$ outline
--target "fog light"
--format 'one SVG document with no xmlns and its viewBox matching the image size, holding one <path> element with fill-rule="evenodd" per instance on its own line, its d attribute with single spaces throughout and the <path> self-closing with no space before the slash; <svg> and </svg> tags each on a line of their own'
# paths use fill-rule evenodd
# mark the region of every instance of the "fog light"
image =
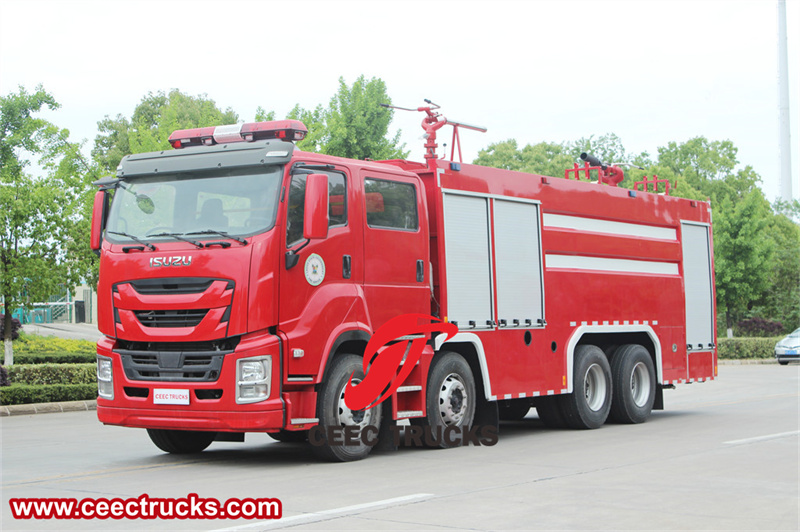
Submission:
<svg viewBox="0 0 800 532">
<path fill-rule="evenodd" d="M 236 373 L 237 383 L 237 389 L 236 400 L 237 404 L 252 403 L 262 401 L 268 398 L 270 394 L 271 368 L 271 356 L 260 356 L 258 357 L 250 357 L 237 360 L 237 369 Z"/>
<path fill-rule="evenodd" d="M 104 399 L 113 400 L 114 396 L 113 387 L 113 377 L 112 360 L 113 359 L 97 355 L 97 372 L 98 396 Z"/>
</svg>

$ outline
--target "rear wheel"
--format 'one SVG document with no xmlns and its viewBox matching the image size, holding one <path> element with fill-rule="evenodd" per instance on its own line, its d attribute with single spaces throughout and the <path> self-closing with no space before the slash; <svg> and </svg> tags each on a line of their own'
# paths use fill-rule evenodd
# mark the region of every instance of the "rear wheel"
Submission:
<svg viewBox="0 0 800 532">
<path fill-rule="evenodd" d="M 146 429 L 150 438 L 159 449 L 172 454 L 187 454 L 198 453 L 206 449 L 214 440 L 216 436 L 216 432 L 189 431 L 158 429 Z"/>
<path fill-rule="evenodd" d="M 343 462 L 364 459 L 373 448 L 363 443 L 360 436 L 363 429 L 368 426 L 380 428 L 382 408 L 379 404 L 369 409 L 353 411 L 345 403 L 344 398 L 345 390 L 352 376 L 354 385 L 360 383 L 364 378 L 362 358 L 352 354 L 338 356 L 333 362 L 328 377 L 324 382 L 318 394 L 317 411 L 322 434 L 321 440 L 312 446 L 313 453 L 326 460 Z M 341 430 L 347 427 L 357 427 L 356 442 L 343 442 L 343 433 L 337 436 L 337 442 L 328 441 L 328 430 L 331 426 Z"/>
<path fill-rule="evenodd" d="M 614 354 L 611 361 L 611 371 L 614 393 L 609 419 L 621 423 L 642 423 L 649 417 L 655 400 L 656 384 L 656 378 L 653 362 L 647 349 L 640 345 L 634 344 L 620 346 Z"/>
<path fill-rule="evenodd" d="M 561 396 L 558 401 L 567 426 L 576 429 L 593 429 L 602 426 L 608 417 L 610 411 L 612 399 L 612 383 L 610 366 L 605 354 L 599 347 L 592 345 L 580 345 L 575 349 L 574 364 L 574 386 L 573 393 Z"/>
</svg>

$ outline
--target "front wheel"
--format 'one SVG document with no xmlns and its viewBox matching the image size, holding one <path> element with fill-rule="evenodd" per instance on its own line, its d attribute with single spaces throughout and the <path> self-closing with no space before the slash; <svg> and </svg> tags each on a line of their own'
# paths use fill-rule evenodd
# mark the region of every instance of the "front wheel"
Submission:
<svg viewBox="0 0 800 532">
<path fill-rule="evenodd" d="M 605 354 L 599 347 L 589 344 L 576 346 L 574 360 L 574 386 L 573 393 L 561 396 L 559 401 L 564 419 L 568 427 L 576 429 L 594 429 L 603 425 L 608 417 L 611 408 L 612 398 L 612 383 L 610 366 Z"/>
<path fill-rule="evenodd" d="M 427 413 L 423 422 L 431 431 L 441 448 L 460 446 L 463 434 L 472 424 L 475 413 L 477 399 L 475 382 L 470 366 L 462 356 L 453 352 L 444 352 L 435 357 L 429 374 L 426 403 Z"/>
<path fill-rule="evenodd" d="M 368 426 L 374 427 L 375 433 L 380 429 L 382 409 L 381 404 L 365 410 L 351 410 L 344 401 L 345 390 L 351 377 L 354 385 L 360 383 L 364 378 L 362 357 L 351 354 L 337 356 L 333 362 L 328 375 L 318 394 L 317 411 L 320 425 L 322 429 L 320 438 L 314 438 L 312 442 L 312 450 L 318 457 L 331 461 L 345 462 L 363 459 L 371 452 L 372 447 L 364 443 L 360 436 L 362 431 Z M 344 441 L 343 432 L 346 427 L 355 427 L 358 434 L 355 441 Z M 339 431 L 332 440 L 328 438 L 331 430 L 335 433 Z"/>
<path fill-rule="evenodd" d="M 159 449 L 172 454 L 189 454 L 198 453 L 206 449 L 214 440 L 216 436 L 216 432 L 189 431 L 157 429 L 147 429 L 147 433 L 152 441 Z"/>
</svg>

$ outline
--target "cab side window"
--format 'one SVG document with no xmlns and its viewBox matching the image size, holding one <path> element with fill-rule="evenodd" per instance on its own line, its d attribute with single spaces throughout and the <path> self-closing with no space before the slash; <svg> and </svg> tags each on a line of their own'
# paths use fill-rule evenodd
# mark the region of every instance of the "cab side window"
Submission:
<svg viewBox="0 0 800 532">
<path fill-rule="evenodd" d="M 293 176 L 290 186 L 287 221 L 287 248 L 303 241 L 304 205 L 307 173 L 298 173 Z M 328 175 L 329 221 L 329 228 L 347 225 L 347 188 L 344 174 L 336 172 L 318 172 L 314 173 L 324 173 Z"/>
<path fill-rule="evenodd" d="M 378 179 L 366 178 L 364 182 L 367 219 L 368 227 L 412 231 L 416 231 L 419 227 L 416 193 L 414 185 L 407 183 Z"/>
</svg>

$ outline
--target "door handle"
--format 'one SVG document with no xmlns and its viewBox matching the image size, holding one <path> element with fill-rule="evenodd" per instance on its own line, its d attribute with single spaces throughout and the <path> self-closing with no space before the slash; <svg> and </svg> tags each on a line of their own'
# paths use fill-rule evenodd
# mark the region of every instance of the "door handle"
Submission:
<svg viewBox="0 0 800 532">
<path fill-rule="evenodd" d="M 416 281 L 419 282 L 424 282 L 424 261 L 422 260 L 417 260 L 416 263 Z"/>
<path fill-rule="evenodd" d="M 351 255 L 343 255 L 343 268 L 342 273 L 343 279 L 351 279 Z"/>
</svg>

